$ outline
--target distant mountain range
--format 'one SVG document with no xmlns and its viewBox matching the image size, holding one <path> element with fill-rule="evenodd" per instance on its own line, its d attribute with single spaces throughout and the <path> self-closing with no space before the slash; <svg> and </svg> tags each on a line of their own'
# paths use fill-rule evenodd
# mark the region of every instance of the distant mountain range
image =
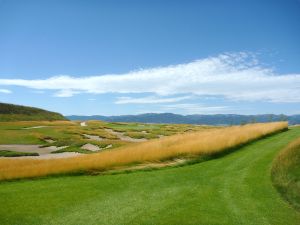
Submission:
<svg viewBox="0 0 300 225">
<path fill-rule="evenodd" d="M 92 116 L 81 116 L 75 115 L 67 116 L 65 117 L 71 120 L 99 120 L 113 122 L 129 122 L 152 123 L 191 124 L 221 125 L 235 125 L 248 123 L 259 122 L 284 121 L 288 121 L 290 125 L 300 124 L 300 115 L 295 115 L 289 116 L 282 114 L 278 115 L 272 114 L 250 115 L 226 114 L 204 115 L 182 115 L 170 113 L 145 113 L 147 114 L 133 115 L 109 116 L 94 115 Z"/>
</svg>

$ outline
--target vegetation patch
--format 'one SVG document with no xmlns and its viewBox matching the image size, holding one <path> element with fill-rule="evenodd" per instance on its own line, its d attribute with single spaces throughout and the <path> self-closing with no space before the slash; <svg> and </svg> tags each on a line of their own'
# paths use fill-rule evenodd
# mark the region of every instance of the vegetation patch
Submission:
<svg viewBox="0 0 300 225">
<path fill-rule="evenodd" d="M 125 135 L 132 138 L 139 139 L 153 139 L 158 138 L 158 135 L 152 133 L 140 132 L 125 132 L 124 135 Z"/>
<path fill-rule="evenodd" d="M 292 205 L 297 209 L 300 210 L 300 138 L 293 142 L 280 152 L 276 158 L 273 163 L 272 170 L 272 180 L 274 185 L 284 198 Z"/>
<path fill-rule="evenodd" d="M 0 103 L 0 121 L 48 121 L 63 120 L 67 120 L 65 117 L 58 113 L 52 112 L 45 110 L 37 108 L 10 104 Z"/>
<path fill-rule="evenodd" d="M 69 146 L 69 147 L 61 149 L 51 152 L 51 154 L 61 153 L 66 152 L 75 152 L 85 154 L 90 154 L 94 152 L 87 150 L 81 148 L 77 146 Z"/>
<path fill-rule="evenodd" d="M 23 152 L 19 152 L 7 150 L 0 150 L 0 157 L 13 157 L 28 156 L 39 156 L 39 154 L 37 153 Z"/>
</svg>

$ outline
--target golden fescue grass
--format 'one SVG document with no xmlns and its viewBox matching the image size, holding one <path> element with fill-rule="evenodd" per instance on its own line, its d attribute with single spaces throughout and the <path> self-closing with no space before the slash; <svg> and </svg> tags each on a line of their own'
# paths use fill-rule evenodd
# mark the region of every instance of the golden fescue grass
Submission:
<svg viewBox="0 0 300 225">
<path fill-rule="evenodd" d="M 246 143 L 272 133 L 282 130 L 287 129 L 287 122 L 275 122 L 264 124 L 251 124 L 247 125 L 205 130 L 192 133 L 186 133 L 149 141 L 119 148 L 111 151 L 107 151 L 91 155 L 86 155 L 73 158 L 41 160 L 33 159 L 0 159 L 0 180 L 42 176 L 54 174 L 75 172 L 78 171 L 107 170 L 122 166 L 140 162 L 157 161 L 173 158 L 193 155 L 204 156 L 217 154 L 229 149 Z"/>
<path fill-rule="evenodd" d="M 286 148 L 281 151 L 274 161 L 273 164 L 272 170 L 277 173 L 278 170 L 282 172 L 278 172 L 281 175 L 285 174 L 285 172 L 283 172 L 293 165 L 296 165 L 298 160 L 299 160 L 300 154 L 300 138 L 298 138 L 287 146 Z"/>
<path fill-rule="evenodd" d="M 300 137 L 290 144 L 284 149 L 283 149 L 275 159 L 272 166 L 272 180 L 274 185 L 287 201 L 289 201 L 296 209 L 300 210 Z"/>
</svg>

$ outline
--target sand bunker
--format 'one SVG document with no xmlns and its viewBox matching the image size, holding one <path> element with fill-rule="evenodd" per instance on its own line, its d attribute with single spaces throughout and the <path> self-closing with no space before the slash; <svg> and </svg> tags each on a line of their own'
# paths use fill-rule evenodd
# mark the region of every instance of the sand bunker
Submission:
<svg viewBox="0 0 300 225">
<path fill-rule="evenodd" d="M 81 121 L 80 126 L 87 126 L 86 122 L 82 122 Z"/>
<path fill-rule="evenodd" d="M 17 144 L 14 144 L 10 145 L 0 145 L 0 150 L 5 150 L 19 152 L 33 153 L 37 153 L 40 155 L 38 156 L 29 156 L 13 157 L 16 158 L 56 158 L 74 156 L 71 154 L 64 154 L 62 155 L 61 154 L 63 153 L 52 154 L 53 151 L 56 151 L 67 147 L 69 146 L 61 146 L 59 147 L 55 146 L 43 147 L 39 145 L 27 145 Z M 62 156 L 55 156 L 60 154 Z"/>
<path fill-rule="evenodd" d="M 50 154 L 46 154 L 38 156 L 25 156 L 15 157 L 12 159 L 48 159 L 65 158 L 74 157 L 82 155 L 81 153 L 73 152 L 62 152 L 64 153 Z M 5 157 L 8 158 L 12 158 L 10 157 Z"/>
<path fill-rule="evenodd" d="M 100 148 L 99 146 L 88 143 L 84 145 L 80 148 L 91 151 L 95 151 L 104 150 L 112 147 L 112 144 L 110 144 L 103 148 Z"/>
<path fill-rule="evenodd" d="M 138 139 L 127 136 L 125 136 L 122 132 L 118 132 L 111 129 L 106 129 L 104 130 L 116 136 L 121 140 L 131 142 L 143 142 L 148 140 L 144 138 L 141 139 Z"/>
<path fill-rule="evenodd" d="M 57 142 L 55 140 L 48 138 L 43 140 L 46 141 L 48 143 L 52 143 Z"/>
<path fill-rule="evenodd" d="M 58 146 L 60 147 L 54 146 L 48 146 L 50 147 L 46 147 L 50 150 L 55 151 L 63 149 L 69 147 L 67 146 Z"/>
<path fill-rule="evenodd" d="M 104 139 L 98 136 L 94 135 L 83 134 L 83 136 L 91 140 L 93 140 L 100 141 Z"/>
<path fill-rule="evenodd" d="M 98 151 L 101 149 L 97 146 L 89 143 L 86 144 L 81 147 L 81 148 L 85 150 L 94 151 Z"/>
<path fill-rule="evenodd" d="M 112 144 L 110 144 L 105 147 L 101 149 L 107 149 L 112 147 Z"/>
<path fill-rule="evenodd" d="M 54 152 L 53 148 L 48 147 L 42 148 L 41 149 L 40 145 L 26 145 L 16 144 L 14 145 L 0 145 L 0 150 L 6 150 L 20 152 L 37 153 L 40 155 L 46 154 L 50 154 L 53 150 Z"/>
<path fill-rule="evenodd" d="M 31 127 L 21 128 L 24 129 L 37 129 L 46 127 L 48 126 L 33 126 L 35 127 Z"/>
</svg>

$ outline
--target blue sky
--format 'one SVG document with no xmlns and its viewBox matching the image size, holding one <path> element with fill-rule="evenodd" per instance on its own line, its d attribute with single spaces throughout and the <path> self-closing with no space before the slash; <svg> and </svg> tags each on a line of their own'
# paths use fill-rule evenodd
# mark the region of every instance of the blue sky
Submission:
<svg viewBox="0 0 300 225">
<path fill-rule="evenodd" d="M 135 0 L 112 1 L 78 1 L 56 0 L 30 1 L 0 0 L 0 101 L 39 107 L 69 115 L 73 114 L 88 115 L 98 114 L 105 115 L 136 114 L 150 112 L 170 112 L 184 114 L 203 114 L 226 113 L 253 114 L 270 113 L 300 114 L 300 0 L 241 0 L 157 1 Z"/>
</svg>

